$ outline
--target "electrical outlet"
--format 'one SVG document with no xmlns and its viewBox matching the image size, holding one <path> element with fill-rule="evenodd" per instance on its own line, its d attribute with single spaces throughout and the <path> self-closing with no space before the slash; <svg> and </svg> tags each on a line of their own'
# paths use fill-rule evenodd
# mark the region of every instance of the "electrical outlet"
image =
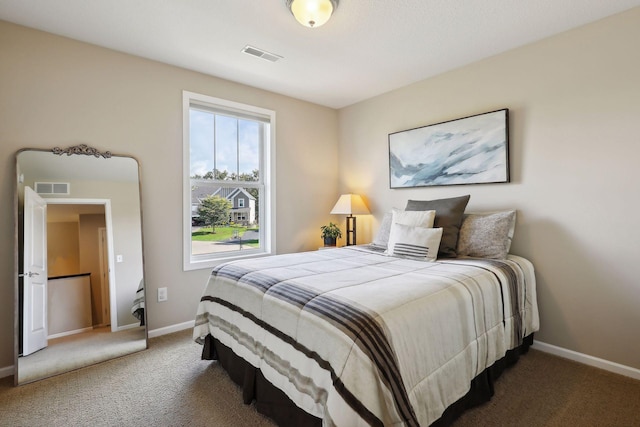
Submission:
<svg viewBox="0 0 640 427">
<path fill-rule="evenodd" d="M 167 288 L 165 287 L 161 288 L 158 288 L 158 302 L 160 302 L 167 301 L 168 297 Z"/>
</svg>

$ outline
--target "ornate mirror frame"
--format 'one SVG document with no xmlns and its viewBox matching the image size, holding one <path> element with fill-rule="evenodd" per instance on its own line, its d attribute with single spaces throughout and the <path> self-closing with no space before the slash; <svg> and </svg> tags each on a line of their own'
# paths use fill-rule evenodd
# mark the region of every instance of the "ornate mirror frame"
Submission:
<svg viewBox="0 0 640 427">
<path fill-rule="evenodd" d="M 143 223 L 140 172 L 139 162 L 132 156 L 114 154 L 81 144 L 63 149 L 56 147 L 50 150 L 34 148 L 21 149 L 15 154 L 14 194 L 14 383 L 18 385 L 66 372 L 148 348 L 147 313 L 145 309 Z M 36 234 L 27 231 L 26 235 L 38 234 L 44 238 L 44 245 L 36 244 L 44 258 L 39 258 L 45 272 L 70 270 L 75 264 L 80 271 L 80 260 L 69 263 L 64 256 L 56 256 L 54 260 L 48 259 L 47 252 L 52 251 L 46 242 L 47 206 L 64 222 L 68 216 L 77 218 L 66 224 L 73 230 L 75 220 L 79 231 L 78 246 L 103 242 L 100 248 L 91 247 L 92 259 L 99 257 L 101 261 L 99 278 L 101 297 L 100 304 L 96 302 L 95 268 L 91 268 L 91 272 L 63 274 L 53 277 L 48 274 L 34 286 L 39 273 L 24 265 L 24 252 L 25 222 L 35 222 Z M 38 350 L 29 343 L 25 356 L 22 348 L 23 322 L 23 309 L 35 312 L 28 322 L 35 324 L 36 333 L 55 343 L 74 339 L 96 328 L 96 317 L 101 319 L 101 332 L 113 332 L 99 335 L 131 341 L 131 346 L 119 342 L 112 347 L 126 347 L 117 354 L 108 352 L 60 369 L 38 370 L 32 375 L 32 366 L 47 364 L 46 348 Z M 25 219 L 25 193 L 29 191 L 29 198 L 42 199 L 36 191 L 26 190 L 29 184 L 47 194 L 42 212 Z M 57 177 L 69 182 L 66 193 L 55 191 Z M 28 301 L 38 301 L 27 309 L 24 303 L 24 286 L 29 283 Z M 77 321 L 82 316 L 84 328 L 75 329 L 69 321 Z M 52 324 L 65 326 L 57 333 L 48 329 Z M 50 306 L 58 312 L 55 322 L 51 322 Z M 78 249 L 78 259 L 90 257 Z M 66 242 L 75 240 L 73 232 L 70 239 L 53 240 Z M 76 300 L 76 305 L 69 308 L 65 304 Z M 72 319 L 74 312 L 79 310 L 83 313 Z M 50 182 L 37 182 L 48 177 Z M 33 356 L 38 363 L 28 361 Z M 44 225 L 44 230 L 40 230 L 37 224 Z M 54 269 L 47 266 L 53 262 Z M 59 229 L 59 223 L 52 228 Z M 51 192 L 47 193 L 50 184 Z"/>
</svg>

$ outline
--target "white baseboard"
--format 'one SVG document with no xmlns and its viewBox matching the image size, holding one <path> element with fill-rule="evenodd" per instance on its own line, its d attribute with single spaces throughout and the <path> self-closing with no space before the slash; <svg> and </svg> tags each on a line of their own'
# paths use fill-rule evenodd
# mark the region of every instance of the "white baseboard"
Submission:
<svg viewBox="0 0 640 427">
<path fill-rule="evenodd" d="M 149 338 L 152 338 L 171 333 L 180 331 L 191 328 L 195 327 L 195 320 L 190 321 L 165 327 L 152 330 L 149 330 L 148 333 Z"/>
<path fill-rule="evenodd" d="M 5 367 L 1 368 L 0 369 L 0 378 L 4 378 L 9 376 L 13 376 L 14 374 L 14 367 L 13 365 Z"/>
<path fill-rule="evenodd" d="M 140 327 L 140 322 L 136 322 L 134 323 L 122 326 L 119 326 L 116 331 L 118 331 L 117 332 L 126 330 L 133 329 Z"/>
<path fill-rule="evenodd" d="M 606 360 L 570 350 L 535 340 L 531 348 L 581 363 L 590 366 L 632 378 L 640 380 L 640 369 L 638 369 Z"/>
</svg>

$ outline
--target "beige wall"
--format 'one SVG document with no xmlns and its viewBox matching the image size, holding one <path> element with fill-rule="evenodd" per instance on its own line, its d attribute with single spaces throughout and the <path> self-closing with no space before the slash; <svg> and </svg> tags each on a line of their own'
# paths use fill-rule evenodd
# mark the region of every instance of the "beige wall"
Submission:
<svg viewBox="0 0 640 427">
<path fill-rule="evenodd" d="M 62 38 L 0 21 L 0 197 L 7 202 L 12 200 L 14 189 L 13 176 L 15 151 L 23 147 L 46 148 L 84 143 L 100 149 L 135 156 L 141 162 L 144 244 L 148 298 L 149 329 L 157 329 L 194 320 L 196 307 L 209 275 L 209 269 L 186 272 L 182 271 L 182 91 L 186 90 L 270 109 L 276 111 L 276 169 L 277 249 L 280 253 L 316 248 L 320 244 L 319 227 L 331 218 L 328 213 L 337 198 L 337 111 L 265 91 Z M 14 297 L 13 244 L 14 236 L 12 203 L 1 203 L 0 208 L 0 300 L 12 301 Z M 11 309 L 0 311 L 0 368 L 13 364 L 13 314 Z M 169 301 L 157 304 L 156 296 L 158 287 L 168 287 Z M 275 64 L 256 60 L 256 71 Z"/>
<path fill-rule="evenodd" d="M 375 218 L 370 226 L 375 231 L 384 211 L 393 207 L 403 207 L 407 199 L 429 199 L 470 194 L 470 210 L 518 209 L 518 222 L 512 252 L 530 258 L 536 266 L 542 328 L 536 338 L 546 343 L 640 369 L 640 342 L 637 338 L 640 325 L 640 232 L 634 217 L 640 210 L 640 181 L 637 175 L 637 164 L 640 157 L 640 58 L 636 46 L 640 36 L 640 7 L 631 11 L 406 87 L 340 110 L 340 179 L 342 190 L 359 192 L 367 196 Z M 512 182 L 508 184 L 457 186 L 390 190 L 388 180 L 388 133 L 493 110 L 505 107 L 510 109 L 510 149 Z"/>
<path fill-rule="evenodd" d="M 48 336 L 51 336 L 80 330 L 92 327 L 90 276 L 76 276 L 52 280 L 48 280 L 48 297 L 47 301 L 48 331 Z"/>
<path fill-rule="evenodd" d="M 76 274 L 80 273 L 79 225 L 78 222 L 49 222 L 47 225 L 47 248 L 48 276 L 53 277 Z"/>
</svg>

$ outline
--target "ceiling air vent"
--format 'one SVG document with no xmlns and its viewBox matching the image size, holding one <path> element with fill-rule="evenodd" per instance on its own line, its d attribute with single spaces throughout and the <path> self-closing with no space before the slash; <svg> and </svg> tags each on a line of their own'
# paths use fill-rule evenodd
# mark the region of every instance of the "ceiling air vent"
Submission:
<svg viewBox="0 0 640 427">
<path fill-rule="evenodd" d="M 273 62 L 275 62 L 283 58 L 283 57 L 263 50 L 252 46 L 246 45 L 242 50 L 244 53 Z"/>
<path fill-rule="evenodd" d="M 55 194 L 60 195 L 70 195 L 70 183 L 42 182 L 35 182 L 35 189 L 36 193 L 46 195 L 51 195 Z"/>
</svg>

